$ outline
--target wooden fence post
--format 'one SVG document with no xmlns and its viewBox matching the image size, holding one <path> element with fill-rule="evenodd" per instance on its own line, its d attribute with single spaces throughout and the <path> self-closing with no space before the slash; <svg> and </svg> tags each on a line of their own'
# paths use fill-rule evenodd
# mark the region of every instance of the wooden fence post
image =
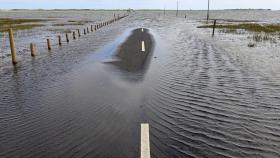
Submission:
<svg viewBox="0 0 280 158">
<path fill-rule="evenodd" d="M 207 17 L 207 24 L 208 24 L 210 13 L 210 0 L 208 0 L 208 4 Z"/>
<path fill-rule="evenodd" d="M 213 29 L 212 36 L 216 35 L 215 34 L 216 22 L 216 20 L 214 20 Z"/>
<path fill-rule="evenodd" d="M 33 57 L 35 57 L 35 46 L 32 42 L 30 45 L 31 55 Z"/>
<path fill-rule="evenodd" d="M 76 38 L 75 31 L 73 31 L 73 38 L 75 41 Z"/>
<path fill-rule="evenodd" d="M 61 38 L 60 34 L 58 37 L 58 42 L 60 47 L 62 45 Z"/>
<path fill-rule="evenodd" d="M 66 35 L 66 42 L 69 43 L 69 40 L 67 32 Z"/>
<path fill-rule="evenodd" d="M 77 29 L 78 33 L 79 38 L 81 36 L 80 33 L 80 29 Z"/>
<path fill-rule="evenodd" d="M 12 28 L 9 29 L 9 34 L 10 46 L 12 58 L 12 63 L 15 65 L 17 63 L 16 58 L 16 51 L 14 43 L 14 39 L 13 32 Z"/>
<path fill-rule="evenodd" d="M 50 39 L 47 39 L 47 42 L 48 50 L 51 50 L 51 46 Z"/>
</svg>

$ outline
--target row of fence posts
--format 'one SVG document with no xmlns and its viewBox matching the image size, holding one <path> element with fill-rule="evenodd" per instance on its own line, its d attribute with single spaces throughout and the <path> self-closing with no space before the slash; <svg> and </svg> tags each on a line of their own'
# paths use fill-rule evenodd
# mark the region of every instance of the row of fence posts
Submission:
<svg viewBox="0 0 280 158">
<path fill-rule="evenodd" d="M 15 47 L 13 30 L 11 27 L 8 31 L 9 33 L 9 38 L 11 53 L 12 61 L 13 65 L 15 65 L 17 64 L 16 55 L 16 49 Z M 91 31 L 92 32 L 97 30 L 101 28 L 119 20 L 128 16 L 129 15 L 119 16 L 118 14 L 117 18 L 115 14 L 114 15 L 114 19 L 112 19 L 108 21 L 102 22 L 95 25 L 91 25 L 90 29 Z M 36 50 L 35 45 L 36 44 L 32 43 L 30 45 L 31 56 L 34 57 L 36 56 Z M 47 49 L 50 51 L 52 48 L 51 40 L 49 39 L 47 39 Z M 62 40 L 61 35 L 58 35 L 58 42 L 59 46 L 62 46 Z M 89 34 L 90 32 L 88 27 L 84 29 L 84 35 Z M 68 43 L 70 42 L 69 38 L 68 33 L 65 34 L 66 42 Z M 74 41 L 76 38 L 76 31 L 73 31 L 72 34 Z M 78 37 L 81 37 L 80 30 L 81 29 L 77 29 Z"/>
</svg>

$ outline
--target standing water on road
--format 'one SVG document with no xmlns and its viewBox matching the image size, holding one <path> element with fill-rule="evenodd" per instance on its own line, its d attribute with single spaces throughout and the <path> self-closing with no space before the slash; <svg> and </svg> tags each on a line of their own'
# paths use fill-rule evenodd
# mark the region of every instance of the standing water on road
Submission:
<svg viewBox="0 0 280 158">
<path fill-rule="evenodd" d="M 211 38 L 211 29 L 203 29 L 197 28 L 202 22 L 205 12 L 201 11 L 187 11 L 187 20 L 183 16 L 175 17 L 175 12 L 168 11 L 165 16 L 161 12 L 153 11 L 136 11 L 119 21 L 69 43 L 63 43 L 62 47 L 55 45 L 51 51 L 47 51 L 43 44 L 38 49 L 38 56 L 32 60 L 28 52 L 23 51 L 19 56 L 19 63 L 14 67 L 9 64 L 8 48 L 3 47 L 0 71 L 0 157 L 8 158 L 51 157 L 60 157 L 64 158 L 73 157 L 140 157 L 140 124 L 146 122 L 150 124 L 151 158 L 180 158 L 191 157 L 202 158 L 207 157 L 280 158 L 280 62 L 278 44 L 262 44 L 253 48 L 248 48 L 248 34 L 226 34 L 218 31 L 215 37 Z M 20 37 L 16 42 L 18 49 L 24 47 L 33 40 L 42 39 L 51 32 L 54 39 L 57 34 L 53 30 L 52 23 L 57 23 L 61 18 L 80 19 L 96 22 L 101 19 L 110 19 L 113 12 L 105 12 L 92 13 L 87 11 L 74 13 L 65 12 L 60 14 L 51 11 L 34 14 L 27 11 L 23 13 L 13 12 L 4 12 L 1 16 L 5 17 L 38 18 L 50 18 L 55 19 L 42 28 L 26 31 L 30 35 Z M 258 21 L 264 23 L 271 23 L 280 19 L 279 12 L 273 11 L 246 11 L 216 11 L 212 14 L 217 18 Z M 144 41 L 148 54 L 141 54 L 141 41 Z M 143 37 L 140 28 L 144 28 Z M 62 30 L 69 26 L 61 26 Z"/>
</svg>

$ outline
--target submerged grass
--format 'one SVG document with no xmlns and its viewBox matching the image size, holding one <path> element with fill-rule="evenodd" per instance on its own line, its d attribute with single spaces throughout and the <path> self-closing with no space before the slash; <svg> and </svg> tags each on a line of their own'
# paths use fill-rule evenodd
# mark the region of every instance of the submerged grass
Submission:
<svg viewBox="0 0 280 158">
<path fill-rule="evenodd" d="M 31 29 L 35 27 L 41 27 L 45 25 L 39 24 L 24 24 L 22 25 L 16 25 L 5 27 L 0 27 L 0 32 L 4 32 L 8 31 L 9 28 L 13 28 L 13 30 L 27 30 Z"/>
<path fill-rule="evenodd" d="M 221 29 L 218 31 L 224 33 L 242 34 L 246 33 L 246 31 L 251 33 L 248 37 L 248 39 L 250 39 L 255 42 L 263 42 L 267 41 L 273 43 L 277 43 L 277 39 L 278 41 L 280 38 L 280 24 L 268 24 L 248 23 L 240 23 L 236 24 L 232 23 L 222 23 L 222 24 L 215 25 L 217 29 Z M 198 26 L 198 28 L 213 28 L 213 25 L 201 25 L 203 26 Z M 255 47 L 255 44 L 250 43 L 249 45 L 248 43 L 248 47 Z"/>
<path fill-rule="evenodd" d="M 84 25 L 81 23 L 59 23 L 57 24 L 53 24 L 53 26 L 65 26 L 78 25 Z"/>
<path fill-rule="evenodd" d="M 0 18 L 0 25 L 9 25 L 18 24 L 29 23 L 33 23 L 46 21 L 48 20 L 40 19 L 20 19 L 4 18 Z"/>
<path fill-rule="evenodd" d="M 225 29 L 231 30 L 232 31 L 230 32 L 239 30 L 241 29 L 252 32 L 262 32 L 269 33 L 280 32 L 280 24 L 265 24 L 263 25 L 255 23 L 244 23 L 240 24 L 224 24 L 216 25 L 216 28 Z M 201 25 L 203 26 L 198 26 L 198 28 L 213 28 L 213 25 Z"/>
<path fill-rule="evenodd" d="M 0 32 L 6 32 L 9 28 L 13 28 L 15 30 L 20 30 L 33 29 L 31 28 L 36 27 L 45 26 L 42 24 L 34 24 L 40 22 L 48 21 L 49 20 L 41 19 L 21 19 L 5 18 L 0 18 Z"/>
<path fill-rule="evenodd" d="M 92 21 L 80 21 L 70 20 L 64 23 L 61 23 L 53 24 L 53 26 L 66 26 L 71 25 L 69 26 L 74 25 L 83 25 Z"/>
</svg>

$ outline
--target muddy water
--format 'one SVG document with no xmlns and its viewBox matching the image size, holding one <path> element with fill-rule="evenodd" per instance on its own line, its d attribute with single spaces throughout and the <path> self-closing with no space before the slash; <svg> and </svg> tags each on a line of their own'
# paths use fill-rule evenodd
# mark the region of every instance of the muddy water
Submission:
<svg viewBox="0 0 280 158">
<path fill-rule="evenodd" d="M 0 157 L 122 157 L 139 157 L 140 141 L 140 123 L 146 122 L 150 124 L 151 156 L 160 158 L 169 157 L 253 157 L 280 157 L 280 94 L 280 84 L 278 75 L 269 70 L 276 69 L 280 65 L 273 61 L 263 69 L 259 69 L 262 63 L 252 60 L 256 58 L 269 60 L 271 54 L 263 54 L 256 49 L 251 50 L 233 41 L 223 40 L 226 36 L 213 38 L 209 36 L 208 31 L 196 29 L 196 23 L 191 20 L 169 16 L 165 17 L 156 13 L 145 12 L 134 13 L 129 17 L 87 36 L 76 40 L 63 47 L 54 47 L 51 52 L 47 52 L 33 60 L 22 61 L 14 68 L 10 66 L 1 67 L 0 90 Z M 133 30 L 142 27 L 148 29 L 154 41 L 151 56 L 145 59 L 139 71 L 128 71 L 117 65 L 109 63 L 115 60 L 119 61 L 123 58 L 116 58 L 119 49 L 131 35 Z M 253 59 L 249 54 L 252 51 L 257 51 Z M 140 47 L 136 41 L 136 48 Z"/>
</svg>

